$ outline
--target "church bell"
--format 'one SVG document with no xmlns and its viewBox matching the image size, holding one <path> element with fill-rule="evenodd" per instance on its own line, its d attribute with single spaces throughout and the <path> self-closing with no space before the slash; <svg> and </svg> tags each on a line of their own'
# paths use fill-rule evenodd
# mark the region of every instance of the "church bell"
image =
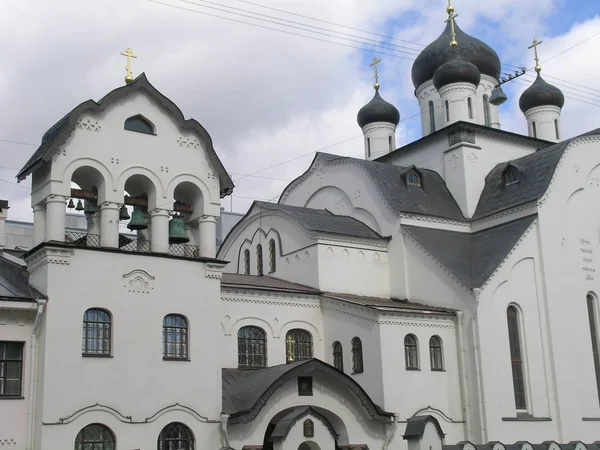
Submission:
<svg viewBox="0 0 600 450">
<path fill-rule="evenodd" d="M 85 203 L 84 214 L 88 215 L 92 215 L 96 213 L 97 209 L 97 205 L 88 200 L 87 199 Z"/>
<path fill-rule="evenodd" d="M 493 105 L 498 106 L 502 104 L 507 100 L 507 96 L 506 95 L 500 86 L 496 86 L 492 91 L 491 96 L 489 100 L 489 103 Z"/>
<path fill-rule="evenodd" d="M 75 208 L 76 211 L 83 211 L 84 209 L 82 203 L 82 201 L 80 200 L 78 200 L 77 205 Z"/>
<path fill-rule="evenodd" d="M 67 203 L 67 208 L 71 209 L 75 208 L 75 205 L 72 198 L 70 198 L 68 204 Z"/>
<path fill-rule="evenodd" d="M 130 218 L 129 214 L 125 205 L 122 205 L 120 209 L 119 216 L 119 220 L 122 221 L 129 220 Z"/>
<path fill-rule="evenodd" d="M 189 242 L 189 239 L 185 230 L 185 225 L 184 221 L 182 217 L 173 217 L 169 223 L 169 244 L 181 244 Z"/>
<path fill-rule="evenodd" d="M 128 229 L 132 230 L 143 230 L 148 228 L 148 225 L 146 223 L 145 216 L 142 210 L 138 208 L 135 208 L 132 213 L 130 222 L 127 226 Z"/>
</svg>

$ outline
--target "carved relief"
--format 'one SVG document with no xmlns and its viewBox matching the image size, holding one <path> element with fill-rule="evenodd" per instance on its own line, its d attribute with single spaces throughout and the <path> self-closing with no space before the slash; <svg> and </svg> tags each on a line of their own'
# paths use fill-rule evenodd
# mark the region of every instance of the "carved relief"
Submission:
<svg viewBox="0 0 600 450">
<path fill-rule="evenodd" d="M 16 447 L 17 445 L 16 441 L 13 439 L 0 439 L 0 447 Z"/>
<path fill-rule="evenodd" d="M 197 139 L 193 138 L 185 138 L 180 136 L 177 140 L 177 145 L 180 147 L 186 148 L 199 149 L 200 145 Z"/>
<path fill-rule="evenodd" d="M 358 253 L 358 259 L 361 260 L 365 260 L 365 256 L 364 252 L 360 251 Z"/>
<path fill-rule="evenodd" d="M 155 277 L 149 274 L 143 270 L 137 269 L 123 275 L 124 282 L 124 286 L 129 292 L 134 293 L 144 293 L 149 294 L 154 288 L 154 283 Z"/>
<path fill-rule="evenodd" d="M 457 131 L 448 134 L 448 138 L 449 146 L 451 146 L 461 142 L 466 142 L 470 143 L 475 144 L 475 132 L 472 130 L 464 127 L 460 127 Z"/>
<path fill-rule="evenodd" d="M 350 254 L 348 250 L 346 249 L 345 248 L 342 252 L 342 256 L 344 259 L 348 259 L 350 258 Z"/>
<path fill-rule="evenodd" d="M 111 162 L 113 164 L 117 164 L 118 166 L 119 162 L 119 158 L 111 157 L 110 163 Z"/>
<path fill-rule="evenodd" d="M 381 258 L 379 254 L 378 253 L 374 253 L 373 256 L 372 260 L 377 262 L 382 260 L 381 259 Z"/>
<path fill-rule="evenodd" d="M 468 159 L 471 165 L 471 166 L 475 166 L 478 160 L 478 157 L 474 154 L 476 153 L 471 152 L 468 156 Z"/>
<path fill-rule="evenodd" d="M 89 131 L 99 132 L 101 131 L 101 127 L 98 122 L 99 121 L 93 121 L 90 119 L 81 119 L 80 117 L 76 123 L 76 128 L 79 129 Z"/>
</svg>

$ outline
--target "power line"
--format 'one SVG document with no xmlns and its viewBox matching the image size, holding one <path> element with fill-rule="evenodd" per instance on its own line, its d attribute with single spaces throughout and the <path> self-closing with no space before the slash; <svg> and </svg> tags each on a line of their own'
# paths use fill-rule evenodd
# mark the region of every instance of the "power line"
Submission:
<svg viewBox="0 0 600 450">
<path fill-rule="evenodd" d="M 7 183 L 24 189 L 31 190 L 31 188 L 23 185 L 12 182 L 3 178 L 0 178 L 0 181 L 6 182 Z"/>
<path fill-rule="evenodd" d="M 574 94 L 568 95 L 563 93 L 563 95 L 567 98 L 587 104 L 594 106 L 600 107 L 600 103 L 592 103 L 594 102 L 584 100 L 579 98 L 573 97 L 570 95 L 576 95 L 578 94 Z M 513 80 L 518 84 L 529 88 L 529 84 L 527 84 L 520 80 Z"/>
<path fill-rule="evenodd" d="M 560 87 L 564 94 L 574 95 L 588 100 L 600 102 L 600 96 L 588 93 L 582 90 L 569 86 L 563 85 L 560 83 L 553 83 L 557 86 Z M 534 83 L 536 79 L 531 79 L 526 76 L 521 79 L 530 83 Z M 586 95 L 578 93 L 581 92 Z M 573 91 L 579 91 L 577 92 L 572 92 Z"/>
<path fill-rule="evenodd" d="M 40 144 L 35 144 L 27 143 L 19 141 L 10 140 L 4 139 L 0 139 L 0 142 L 4 142 L 9 143 L 18 144 L 32 146 L 37 146 Z"/>
</svg>

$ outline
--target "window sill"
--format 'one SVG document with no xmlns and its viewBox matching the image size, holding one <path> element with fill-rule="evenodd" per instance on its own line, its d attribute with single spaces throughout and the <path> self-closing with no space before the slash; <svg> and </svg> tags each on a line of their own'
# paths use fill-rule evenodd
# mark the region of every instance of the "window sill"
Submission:
<svg viewBox="0 0 600 450">
<path fill-rule="evenodd" d="M 113 355 L 107 354 L 92 354 L 82 353 L 82 357 L 87 358 L 113 358 Z"/>
<path fill-rule="evenodd" d="M 23 396 L 16 396 L 4 395 L 0 395 L 0 401 L 3 400 L 23 400 L 26 398 Z"/>
<path fill-rule="evenodd" d="M 364 373 L 364 371 L 355 371 L 357 372 L 352 372 L 351 375 L 355 375 Z"/>
<path fill-rule="evenodd" d="M 553 420 L 549 417 L 535 417 L 529 414 L 523 414 L 517 413 L 517 417 L 502 417 L 502 421 L 507 421 L 511 422 L 511 421 L 534 422 L 546 422 L 551 421 Z"/>
<path fill-rule="evenodd" d="M 591 422 L 599 421 L 600 423 L 600 417 L 584 417 L 583 416 L 582 421 L 593 421 Z"/>
<path fill-rule="evenodd" d="M 447 370 L 443 369 L 438 369 L 432 368 L 431 371 L 434 372 L 444 372 Z"/>
<path fill-rule="evenodd" d="M 163 361 L 178 361 L 187 362 L 192 361 L 188 358 L 187 358 L 169 357 L 163 357 Z"/>
<path fill-rule="evenodd" d="M 407 367 L 406 370 L 409 371 L 419 371 L 422 369 L 418 368 Z"/>
</svg>

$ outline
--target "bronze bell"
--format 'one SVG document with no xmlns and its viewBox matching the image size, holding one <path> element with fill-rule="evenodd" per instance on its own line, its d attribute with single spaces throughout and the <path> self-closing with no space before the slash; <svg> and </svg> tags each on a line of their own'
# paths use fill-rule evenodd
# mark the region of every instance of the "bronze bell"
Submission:
<svg viewBox="0 0 600 450">
<path fill-rule="evenodd" d="M 84 214 L 88 215 L 92 215 L 96 213 L 97 209 L 97 205 L 93 202 L 87 199 L 85 203 Z"/>
<path fill-rule="evenodd" d="M 75 208 L 76 211 L 83 211 L 84 209 L 82 203 L 82 201 L 80 200 L 78 200 L 77 205 Z"/>
<path fill-rule="evenodd" d="M 189 238 L 185 230 L 185 225 L 184 221 L 182 217 L 173 217 L 169 223 L 169 244 L 181 244 L 189 242 Z"/>
<path fill-rule="evenodd" d="M 72 198 L 70 198 L 68 203 L 67 206 L 70 210 L 71 209 L 75 208 L 75 206 Z"/>
<path fill-rule="evenodd" d="M 489 103 L 493 105 L 498 106 L 506 102 L 507 98 L 506 94 L 504 92 L 500 86 L 496 86 L 492 91 L 491 96 L 489 99 Z"/>
<path fill-rule="evenodd" d="M 127 226 L 128 229 L 132 230 L 143 230 L 148 228 L 148 225 L 146 223 L 145 216 L 142 210 L 136 207 L 133 211 L 131 216 L 131 220 Z"/>
<path fill-rule="evenodd" d="M 120 209 L 119 216 L 119 220 L 122 221 L 129 220 L 130 218 L 130 216 L 125 205 L 122 205 Z"/>
</svg>

